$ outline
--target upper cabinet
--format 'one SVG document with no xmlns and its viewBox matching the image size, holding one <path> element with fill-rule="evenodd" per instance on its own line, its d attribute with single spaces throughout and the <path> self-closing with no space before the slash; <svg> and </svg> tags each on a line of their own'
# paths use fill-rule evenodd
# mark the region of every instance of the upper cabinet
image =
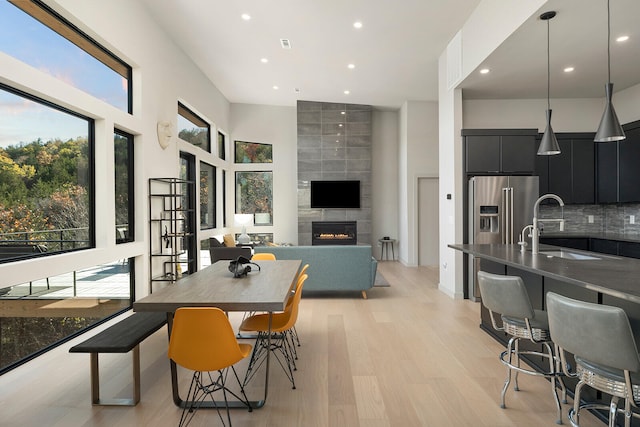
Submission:
<svg viewBox="0 0 640 427">
<path fill-rule="evenodd" d="M 536 172 L 540 177 L 540 194 L 551 193 L 556 194 L 562 198 L 566 204 L 595 204 L 595 151 L 594 134 L 580 134 L 556 134 L 561 153 L 557 155 L 547 156 L 537 156 L 536 163 Z"/>
<path fill-rule="evenodd" d="M 465 147 L 465 172 L 472 174 L 532 174 L 535 170 L 536 138 L 538 132 L 534 129 L 500 129 L 467 129 L 462 131 Z"/>
<path fill-rule="evenodd" d="M 640 187 L 637 183 L 640 179 L 640 136 L 640 121 L 624 125 L 626 139 L 622 141 L 596 144 L 597 156 L 597 169 L 596 182 L 598 203 L 619 203 L 640 202 Z"/>
</svg>

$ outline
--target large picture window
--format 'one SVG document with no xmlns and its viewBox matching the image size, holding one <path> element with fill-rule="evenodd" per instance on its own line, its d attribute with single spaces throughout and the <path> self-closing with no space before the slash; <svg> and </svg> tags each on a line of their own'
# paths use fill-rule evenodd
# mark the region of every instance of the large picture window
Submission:
<svg viewBox="0 0 640 427">
<path fill-rule="evenodd" d="M 126 112 L 132 113 L 131 67 L 103 47 L 68 21 L 40 1 L 11 0 L 0 2 L 0 51 L 49 74 Z"/>
<path fill-rule="evenodd" d="M 0 136 L 0 262 L 32 256 L 86 248 L 94 247 L 93 214 L 93 121 L 51 104 L 7 87 L 0 85 L 0 128 L 3 132 Z"/>
<path fill-rule="evenodd" d="M 236 172 L 236 213 L 243 213 L 254 214 L 254 225 L 258 226 L 263 225 L 272 225 L 273 211 L 272 213 L 273 189 L 273 172 L 269 171 L 248 171 L 244 172 Z"/>
</svg>

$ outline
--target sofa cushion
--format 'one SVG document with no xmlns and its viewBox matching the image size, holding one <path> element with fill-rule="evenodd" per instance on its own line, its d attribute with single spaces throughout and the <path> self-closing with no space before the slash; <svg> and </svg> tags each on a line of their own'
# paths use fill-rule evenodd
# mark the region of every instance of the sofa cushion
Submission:
<svg viewBox="0 0 640 427">
<path fill-rule="evenodd" d="M 236 246 L 234 237 L 230 234 L 225 234 L 223 238 L 224 244 L 224 246 L 229 247 L 234 247 Z"/>
</svg>

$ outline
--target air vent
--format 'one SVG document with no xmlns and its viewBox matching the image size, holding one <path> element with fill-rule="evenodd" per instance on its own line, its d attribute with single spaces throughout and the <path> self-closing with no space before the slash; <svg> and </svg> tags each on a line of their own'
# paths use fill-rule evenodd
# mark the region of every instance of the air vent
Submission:
<svg viewBox="0 0 640 427">
<path fill-rule="evenodd" d="M 289 39 L 280 39 L 280 42 L 283 49 L 291 49 L 291 44 Z"/>
</svg>

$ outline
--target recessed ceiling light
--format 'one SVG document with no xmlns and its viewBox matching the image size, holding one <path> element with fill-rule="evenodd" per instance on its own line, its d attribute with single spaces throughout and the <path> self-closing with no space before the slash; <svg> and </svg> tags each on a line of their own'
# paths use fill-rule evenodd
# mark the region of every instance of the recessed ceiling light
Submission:
<svg viewBox="0 0 640 427">
<path fill-rule="evenodd" d="M 486 68 L 484 68 L 480 70 L 480 73 L 483 74 L 488 74 L 490 71 L 490 69 Z"/>
<path fill-rule="evenodd" d="M 280 88 L 276 85 L 274 85 L 273 88 L 274 90 L 278 90 Z"/>
<path fill-rule="evenodd" d="M 628 40 L 629 38 L 629 36 L 625 35 L 623 36 L 621 36 L 616 39 L 617 42 L 624 42 Z"/>
<path fill-rule="evenodd" d="M 343 115 L 344 115 L 347 113 L 344 111 L 339 112 Z"/>
<path fill-rule="evenodd" d="M 350 63 L 347 67 L 350 69 L 354 69 L 355 68 L 355 64 Z"/>
<path fill-rule="evenodd" d="M 260 62 L 261 61 L 263 63 L 268 63 L 268 59 L 266 58 L 261 58 Z"/>
<path fill-rule="evenodd" d="M 348 90 L 344 90 L 343 94 L 344 93 L 346 95 L 350 94 L 350 91 Z"/>
<path fill-rule="evenodd" d="M 341 123 L 337 126 L 342 127 L 343 127 L 343 124 Z"/>
<path fill-rule="evenodd" d="M 244 12 L 241 16 L 242 19 L 246 21 L 250 20 L 251 18 L 251 16 L 249 14 L 245 13 Z"/>
<path fill-rule="evenodd" d="M 357 29 L 358 29 L 362 28 L 363 24 L 361 23 L 363 22 L 357 21 L 353 23 L 353 27 Z"/>
<path fill-rule="evenodd" d="M 562 70 L 566 73 L 569 73 L 574 71 L 574 67 L 570 66 L 565 68 Z"/>
</svg>

